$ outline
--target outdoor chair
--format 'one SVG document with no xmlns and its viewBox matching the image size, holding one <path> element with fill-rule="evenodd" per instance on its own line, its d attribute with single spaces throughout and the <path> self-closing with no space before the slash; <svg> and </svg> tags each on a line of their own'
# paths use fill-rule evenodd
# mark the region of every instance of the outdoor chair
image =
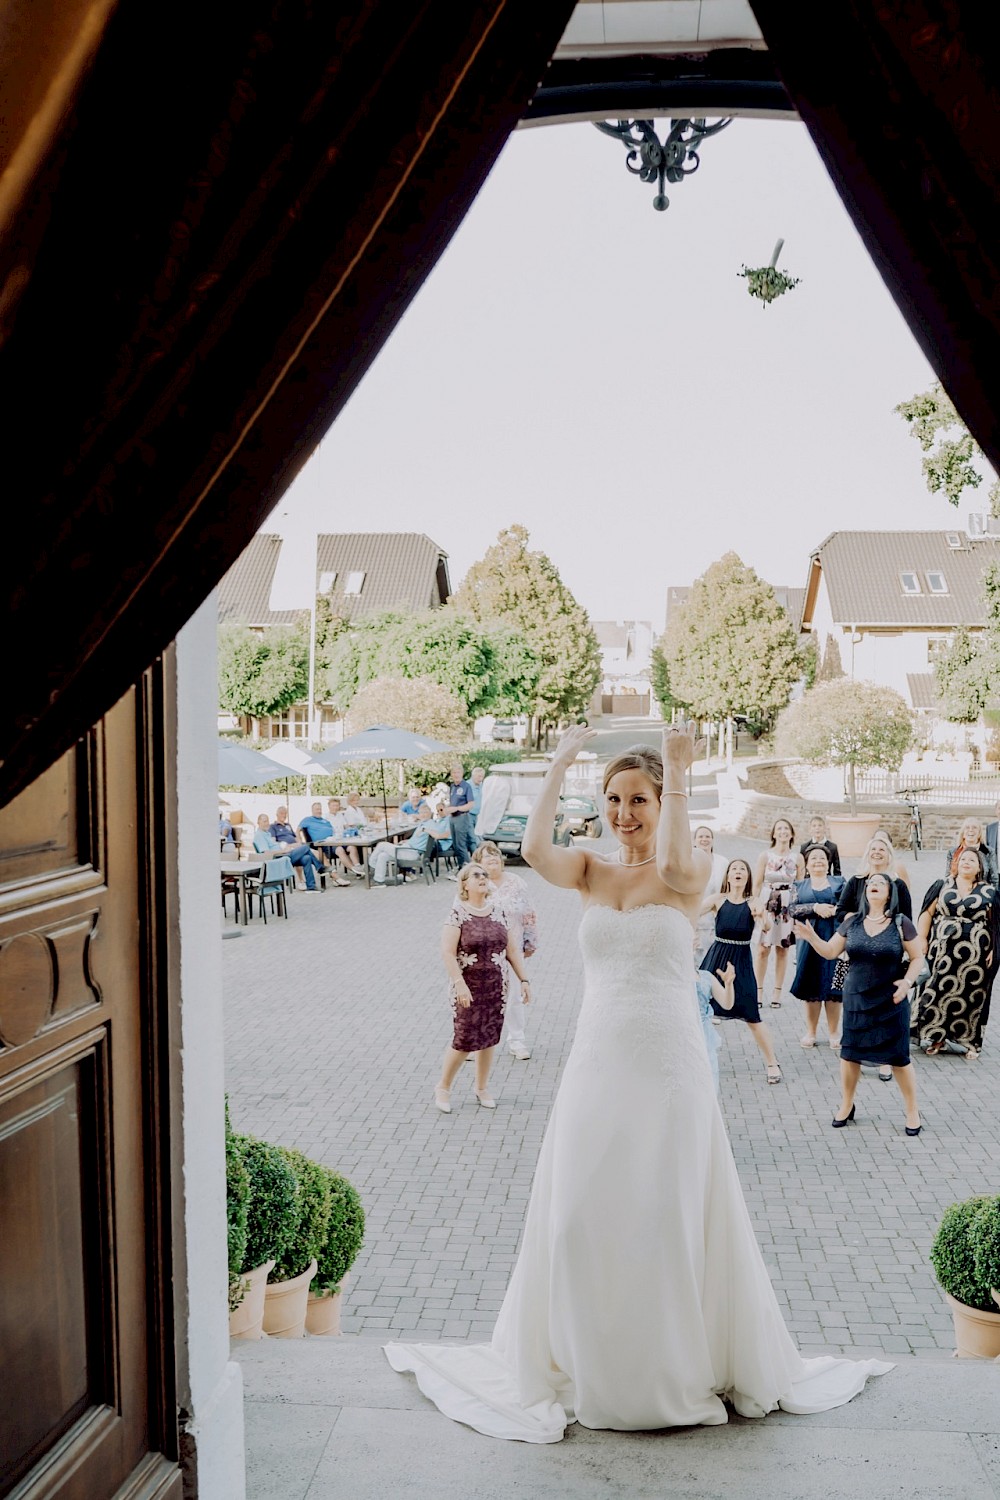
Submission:
<svg viewBox="0 0 1000 1500">
<path fill-rule="evenodd" d="M 394 851 L 386 871 L 387 880 L 391 878 L 397 883 L 404 883 L 407 875 L 412 874 L 417 877 L 422 876 L 427 884 L 432 884 L 435 878 L 427 848 L 422 851 L 401 847 Z"/>
<path fill-rule="evenodd" d="M 269 878 L 265 869 L 259 876 L 246 878 L 248 906 L 248 915 L 252 916 L 254 895 L 256 895 L 260 914 L 267 924 L 267 902 L 271 904 L 272 914 L 277 914 L 287 919 L 288 915 L 286 880 Z"/>
</svg>

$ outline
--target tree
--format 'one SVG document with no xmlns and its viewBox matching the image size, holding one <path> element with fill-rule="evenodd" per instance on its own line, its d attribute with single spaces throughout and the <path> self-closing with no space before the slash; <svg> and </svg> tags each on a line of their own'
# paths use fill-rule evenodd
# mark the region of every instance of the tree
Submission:
<svg viewBox="0 0 1000 1500">
<path fill-rule="evenodd" d="M 219 704 L 222 708 L 240 717 L 261 717 L 280 712 L 308 696 L 308 642 L 300 627 L 276 627 L 261 636 L 244 626 L 232 624 L 220 626 L 218 641 Z"/>
<path fill-rule="evenodd" d="M 775 746 L 778 756 L 798 757 L 819 766 L 841 766 L 847 768 L 851 815 L 856 816 L 856 771 L 880 767 L 897 771 L 914 738 L 913 715 L 902 696 L 893 689 L 870 682 L 844 679 L 817 684 L 782 712 L 777 727 Z"/>
<path fill-rule="evenodd" d="M 488 712 L 520 713 L 530 706 L 539 676 L 539 662 L 522 634 L 507 624 L 486 628 L 467 614 L 449 606 L 410 616 L 387 614 L 363 620 L 340 631 L 332 642 L 326 678 L 330 695 L 342 712 L 349 708 L 358 692 L 368 683 L 380 678 L 431 680 L 453 695 L 473 718 Z"/>
<path fill-rule="evenodd" d="M 740 712 L 763 727 L 787 703 L 792 687 L 803 677 L 803 665 L 792 620 L 776 601 L 773 589 L 731 551 L 716 562 L 694 584 L 687 601 L 673 614 L 660 644 L 672 693 L 700 718 L 723 719 Z"/>
<path fill-rule="evenodd" d="M 829 633 L 826 636 L 822 658 L 815 681 L 832 681 L 842 678 L 846 675 L 843 668 L 838 639 Z"/>
<path fill-rule="evenodd" d="M 377 725 L 387 725 L 426 735 L 452 745 L 460 746 L 469 738 L 470 724 L 460 700 L 445 688 L 428 678 L 410 679 L 383 677 L 366 684 L 355 697 L 347 714 L 346 727 L 349 735 Z"/>
<path fill-rule="evenodd" d="M 982 450 L 969 431 L 951 400 L 938 381 L 929 388 L 893 408 L 909 424 L 911 434 L 918 442 L 924 454 L 922 468 L 929 493 L 943 492 L 950 503 L 957 507 L 964 490 L 978 488 L 985 478 L 978 465 L 989 467 Z M 988 492 L 991 515 L 1000 514 L 1000 480 L 994 479 Z"/>
<path fill-rule="evenodd" d="M 673 693 L 669 672 L 662 648 L 662 642 L 658 640 L 654 646 L 651 655 L 650 678 L 653 694 L 660 707 L 661 716 L 665 719 L 669 717 L 675 707 L 683 708 Z"/>
<path fill-rule="evenodd" d="M 529 550 L 529 533 L 522 525 L 515 525 L 501 532 L 484 557 L 470 568 L 455 598 L 455 604 L 483 625 L 501 624 L 518 629 L 539 662 L 539 675 L 531 710 L 541 727 L 572 717 L 586 709 L 602 675 L 598 642 L 585 610 L 576 600 L 545 553 Z"/>
</svg>

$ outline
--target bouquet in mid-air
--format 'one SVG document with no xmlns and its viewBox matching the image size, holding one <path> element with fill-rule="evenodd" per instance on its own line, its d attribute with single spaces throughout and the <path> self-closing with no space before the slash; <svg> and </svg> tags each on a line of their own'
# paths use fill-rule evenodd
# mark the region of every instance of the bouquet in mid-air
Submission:
<svg viewBox="0 0 1000 1500">
<path fill-rule="evenodd" d="M 738 275 L 747 280 L 750 295 L 759 298 L 765 306 L 787 291 L 799 285 L 799 278 L 791 277 L 777 269 L 777 259 L 785 242 L 780 238 L 776 245 L 769 266 L 749 269 L 745 264 Z"/>
</svg>

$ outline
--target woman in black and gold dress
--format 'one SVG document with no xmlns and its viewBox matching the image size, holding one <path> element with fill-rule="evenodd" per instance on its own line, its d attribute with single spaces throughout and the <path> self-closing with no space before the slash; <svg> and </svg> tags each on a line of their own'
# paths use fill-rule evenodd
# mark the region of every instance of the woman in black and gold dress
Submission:
<svg viewBox="0 0 1000 1500">
<path fill-rule="evenodd" d="M 926 894 L 917 929 L 928 944 L 927 962 L 931 973 L 924 985 L 917 1010 L 916 1035 L 921 1050 L 930 1057 L 944 1051 L 962 1054 L 970 1061 L 978 1057 L 989 1010 L 989 997 L 996 966 L 997 940 L 997 887 L 987 881 L 981 851 L 968 847 L 959 853 L 954 877 L 934 884 Z"/>
</svg>

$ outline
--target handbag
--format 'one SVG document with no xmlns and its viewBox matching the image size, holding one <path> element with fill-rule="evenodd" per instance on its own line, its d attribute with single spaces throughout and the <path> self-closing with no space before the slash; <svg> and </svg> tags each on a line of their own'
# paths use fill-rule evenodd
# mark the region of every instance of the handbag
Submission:
<svg viewBox="0 0 1000 1500">
<path fill-rule="evenodd" d="M 846 981 L 849 965 L 849 956 L 845 953 L 837 959 L 833 975 L 831 986 L 832 991 L 839 992 L 843 990 Z"/>
</svg>

